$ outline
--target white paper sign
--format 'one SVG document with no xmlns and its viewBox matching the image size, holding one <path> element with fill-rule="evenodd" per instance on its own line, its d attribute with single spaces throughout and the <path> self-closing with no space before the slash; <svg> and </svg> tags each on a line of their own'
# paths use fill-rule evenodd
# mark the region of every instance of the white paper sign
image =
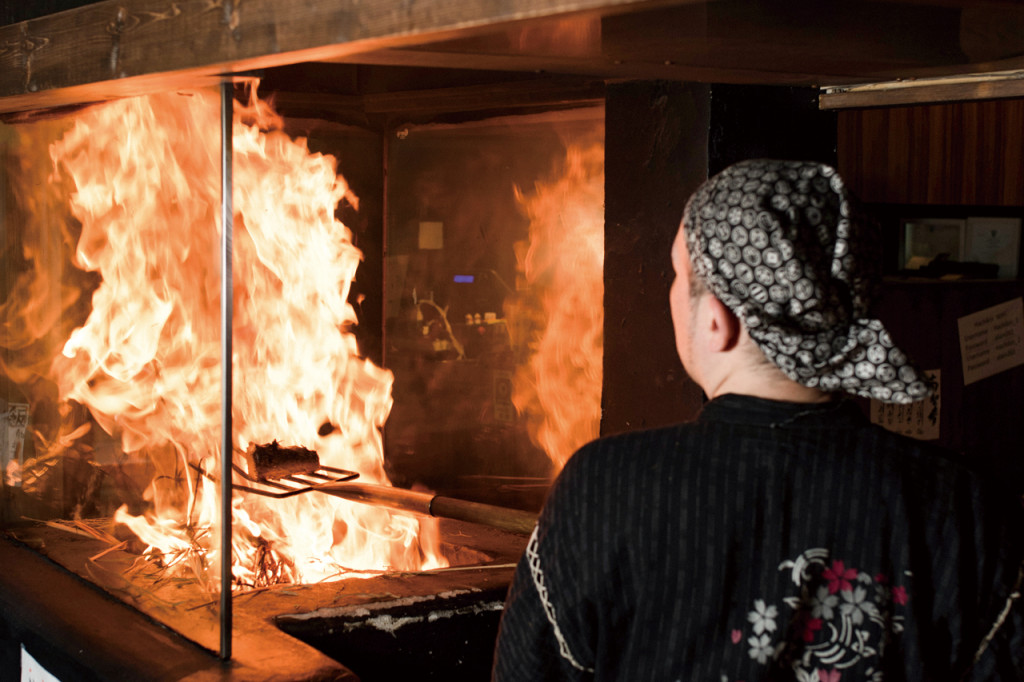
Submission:
<svg viewBox="0 0 1024 682">
<path fill-rule="evenodd" d="M 60 680 L 45 669 L 22 646 L 21 651 L 21 682 L 60 682 Z"/>
<path fill-rule="evenodd" d="M 443 249 L 444 245 L 443 232 L 443 223 L 434 221 L 421 221 L 419 224 L 419 230 L 418 243 L 419 249 L 428 250 L 434 250 Z"/>
<path fill-rule="evenodd" d="M 965 386 L 1014 367 L 1024 364 L 1024 299 L 1018 298 L 963 317 L 958 320 L 962 364 Z"/>
<path fill-rule="evenodd" d="M 0 475 L 7 486 L 21 487 L 21 467 L 23 463 L 24 451 L 24 444 L 28 422 L 29 405 L 25 403 L 10 403 L 7 407 L 7 411 L 0 413 Z"/>
<path fill-rule="evenodd" d="M 512 394 L 513 384 L 511 372 L 495 371 L 493 381 L 493 409 L 495 420 L 497 421 L 510 423 L 515 421 L 516 415 L 516 409 L 512 400 Z"/>
<path fill-rule="evenodd" d="M 936 389 L 929 398 L 905 405 L 884 403 L 877 400 L 872 400 L 870 406 L 871 421 L 891 431 L 921 440 L 937 440 L 940 434 L 941 372 L 936 369 L 924 373 L 935 382 Z"/>
</svg>

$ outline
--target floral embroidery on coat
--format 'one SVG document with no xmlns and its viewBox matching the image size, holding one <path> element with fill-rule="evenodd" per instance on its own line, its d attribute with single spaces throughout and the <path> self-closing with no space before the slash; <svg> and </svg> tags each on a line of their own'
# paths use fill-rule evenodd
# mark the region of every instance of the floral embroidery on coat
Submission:
<svg viewBox="0 0 1024 682">
<path fill-rule="evenodd" d="M 762 599 L 755 599 L 743 625 L 731 631 L 733 644 L 744 643 L 748 655 L 756 664 L 789 667 L 794 671 L 799 682 L 842 682 L 843 672 L 860 664 L 869 680 L 882 680 L 881 670 L 876 667 L 889 638 L 903 631 L 903 611 L 909 599 L 906 586 L 891 584 L 887 576 L 863 571 L 839 558 L 832 559 L 826 549 L 817 548 L 808 550 L 795 559 L 782 562 L 778 570 L 787 571 L 796 590 L 779 604 L 771 604 Z"/>
</svg>

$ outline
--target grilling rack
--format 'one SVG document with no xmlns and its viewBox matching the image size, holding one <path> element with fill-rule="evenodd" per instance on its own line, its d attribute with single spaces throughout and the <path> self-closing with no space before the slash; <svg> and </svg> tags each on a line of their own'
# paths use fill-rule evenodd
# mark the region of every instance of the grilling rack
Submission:
<svg viewBox="0 0 1024 682">
<path fill-rule="evenodd" d="M 266 497 L 279 499 L 310 492 L 317 492 L 355 501 L 423 515 L 476 523 L 521 535 L 529 535 L 537 523 L 536 513 L 387 486 L 350 481 L 360 476 L 357 472 L 322 465 L 313 473 L 295 474 L 272 480 L 257 478 L 232 462 L 232 469 L 250 484 L 233 483 L 233 488 Z M 192 464 L 203 475 L 215 481 L 216 477 Z"/>
<path fill-rule="evenodd" d="M 266 497 L 278 499 L 285 498 L 311 491 L 322 485 L 350 481 L 359 477 L 359 473 L 321 464 L 316 471 L 308 473 L 294 474 L 275 479 L 261 479 L 252 475 L 236 464 L 232 463 L 232 469 L 240 476 L 248 482 L 247 484 L 236 483 L 232 484 L 233 489 L 252 493 Z M 208 472 L 202 471 L 203 475 L 213 478 Z"/>
</svg>

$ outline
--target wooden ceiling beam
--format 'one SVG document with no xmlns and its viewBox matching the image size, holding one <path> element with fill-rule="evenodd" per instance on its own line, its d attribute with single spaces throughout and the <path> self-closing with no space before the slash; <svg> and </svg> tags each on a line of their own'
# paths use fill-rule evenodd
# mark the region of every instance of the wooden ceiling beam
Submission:
<svg viewBox="0 0 1024 682">
<path fill-rule="evenodd" d="M 226 74 L 310 61 L 335 59 L 362 51 L 412 45 L 475 33 L 481 27 L 553 16 L 584 14 L 590 12 L 611 13 L 667 4 L 662 0 L 373 0 L 177 0 L 105 0 L 82 7 L 0 28 L 0 112 L 73 104 L 149 91 L 156 88 L 193 87 Z"/>
<path fill-rule="evenodd" d="M 768 69 L 697 65 L 669 60 L 657 62 L 636 60 L 619 60 L 601 57 L 545 56 L 525 54 L 500 54 L 415 47 L 411 48 L 395 48 L 355 54 L 335 61 L 341 63 L 387 66 L 409 66 L 452 69 L 474 69 L 497 71 L 520 71 L 584 76 L 614 80 L 667 80 L 683 82 L 725 82 L 743 84 L 814 85 L 821 83 L 821 74 L 795 70 L 775 71 Z"/>
<path fill-rule="evenodd" d="M 609 79 L 636 79 L 791 85 L 845 85 L 986 71 L 984 65 L 1024 56 L 1024 5 L 993 0 L 852 0 L 824 3 L 819 0 L 373 0 L 103 0 L 90 5 L 0 28 L 0 113 L 47 109 L 160 90 L 201 87 L 233 74 L 317 61 L 358 64 L 551 73 Z M 982 97 L 991 90 L 986 86 L 957 92 Z"/>
</svg>

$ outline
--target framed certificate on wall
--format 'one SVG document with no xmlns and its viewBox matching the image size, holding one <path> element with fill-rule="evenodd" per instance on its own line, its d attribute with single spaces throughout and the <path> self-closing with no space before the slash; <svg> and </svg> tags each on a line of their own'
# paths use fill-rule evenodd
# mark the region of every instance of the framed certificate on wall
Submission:
<svg viewBox="0 0 1024 682">
<path fill-rule="evenodd" d="M 957 262 L 962 260 L 964 246 L 965 220 L 952 218 L 917 218 L 903 220 L 903 235 L 901 261 L 903 269 L 917 270 L 925 267 L 937 260 L 941 260 Z"/>
<path fill-rule="evenodd" d="M 1017 278 L 1019 265 L 1021 228 L 1021 219 L 1009 217 L 967 217 L 964 241 L 964 260 L 968 262 L 993 263 L 999 266 L 997 278 L 1002 279 Z"/>
</svg>

